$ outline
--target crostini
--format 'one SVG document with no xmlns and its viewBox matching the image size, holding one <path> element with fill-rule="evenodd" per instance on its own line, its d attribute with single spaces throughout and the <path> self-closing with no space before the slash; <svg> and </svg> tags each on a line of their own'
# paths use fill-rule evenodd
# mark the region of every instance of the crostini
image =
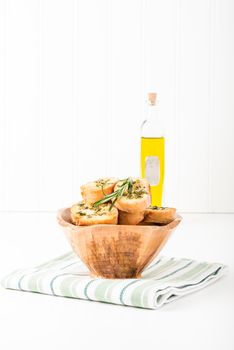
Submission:
<svg viewBox="0 0 234 350">
<path fill-rule="evenodd" d="M 119 181 L 115 178 L 102 178 L 95 181 L 86 183 L 86 184 L 81 186 L 80 188 L 83 199 L 88 206 L 92 206 L 95 202 L 103 198 L 107 195 L 112 193 L 114 189 L 115 184 Z"/>
<path fill-rule="evenodd" d="M 114 207 L 110 208 L 111 204 L 103 204 L 101 205 L 97 208 L 91 208 L 84 203 L 84 201 L 74 204 L 71 208 L 71 220 L 73 224 L 81 226 L 86 226 L 98 224 L 117 224 L 118 222 L 118 210 Z"/>
<path fill-rule="evenodd" d="M 144 217 L 144 212 L 140 212 L 130 213 L 124 212 L 119 210 L 118 215 L 118 224 L 125 225 L 136 225 L 143 221 Z"/>
<path fill-rule="evenodd" d="M 174 220 L 176 216 L 176 210 L 175 208 L 163 207 L 153 206 L 149 206 L 145 211 L 144 218 L 143 222 L 148 223 L 167 224 Z"/>
<path fill-rule="evenodd" d="M 124 182 L 128 181 L 126 186 L 121 196 L 118 197 L 115 202 L 115 206 L 120 210 L 129 213 L 143 212 L 151 203 L 150 192 L 150 188 L 147 180 L 138 178 L 129 178 L 126 180 L 120 181 L 115 185 L 114 190 L 115 191 L 119 190 L 123 186 Z"/>
</svg>

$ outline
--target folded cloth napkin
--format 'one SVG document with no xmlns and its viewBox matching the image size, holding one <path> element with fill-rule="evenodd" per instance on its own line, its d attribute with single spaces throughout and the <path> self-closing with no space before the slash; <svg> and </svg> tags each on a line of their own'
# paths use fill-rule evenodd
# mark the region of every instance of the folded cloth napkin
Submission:
<svg viewBox="0 0 234 350">
<path fill-rule="evenodd" d="M 59 296 L 90 300 L 144 308 L 155 309 L 182 296 L 198 290 L 208 285 L 222 276 L 227 270 L 226 266 L 218 263 L 198 262 L 193 260 L 162 257 L 157 258 L 143 273 L 141 279 L 108 279 L 94 278 L 90 277 L 86 267 L 81 261 L 73 252 L 69 253 L 30 269 L 25 269 L 17 270 L 7 276 L 3 279 L 2 284 L 5 288 L 34 292 Z"/>
</svg>

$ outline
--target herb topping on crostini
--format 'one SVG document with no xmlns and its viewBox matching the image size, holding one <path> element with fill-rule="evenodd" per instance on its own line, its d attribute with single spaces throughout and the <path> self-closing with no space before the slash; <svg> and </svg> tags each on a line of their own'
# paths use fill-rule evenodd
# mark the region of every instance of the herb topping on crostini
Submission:
<svg viewBox="0 0 234 350">
<path fill-rule="evenodd" d="M 103 188 L 103 187 L 112 183 L 109 178 L 102 178 L 100 179 L 99 179 L 95 181 L 96 185 L 96 187 Z"/>
<path fill-rule="evenodd" d="M 101 205 L 97 208 L 91 207 L 86 205 L 86 203 L 82 202 L 77 202 L 79 203 L 73 205 L 71 208 L 71 221 L 76 225 L 84 226 L 88 225 L 101 224 L 117 224 L 118 220 L 118 211 L 115 207 L 111 210 L 109 209 L 111 205 L 110 203 L 105 204 Z"/>
<path fill-rule="evenodd" d="M 141 183 L 139 179 L 133 179 L 130 177 L 123 180 L 120 180 L 117 186 L 117 190 L 110 194 L 105 196 L 104 198 L 100 200 L 95 202 L 92 206 L 97 207 L 102 204 L 112 201 L 112 203 L 110 207 L 110 211 L 119 197 L 125 197 L 129 199 L 138 199 L 143 197 L 143 195 L 148 193 L 146 189 Z"/>
<path fill-rule="evenodd" d="M 100 205 L 99 207 L 89 207 L 84 205 L 86 204 L 82 203 L 78 203 L 77 205 L 77 209 L 75 213 L 81 216 L 86 216 L 90 218 L 91 217 L 95 215 L 96 217 L 97 215 L 100 216 L 105 215 L 110 209 L 111 204 Z"/>
<path fill-rule="evenodd" d="M 165 207 L 153 206 L 149 206 L 148 209 L 157 210 L 164 210 L 167 208 Z"/>
</svg>

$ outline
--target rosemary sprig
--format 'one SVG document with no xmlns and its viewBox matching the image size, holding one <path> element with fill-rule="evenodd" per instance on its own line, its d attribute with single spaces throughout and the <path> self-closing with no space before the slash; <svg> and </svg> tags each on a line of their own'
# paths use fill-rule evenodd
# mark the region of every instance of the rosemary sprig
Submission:
<svg viewBox="0 0 234 350">
<path fill-rule="evenodd" d="M 127 178 L 129 179 L 128 184 L 128 190 L 129 194 L 132 194 L 133 188 L 133 182 L 132 178 Z"/>
<path fill-rule="evenodd" d="M 101 190 L 104 196 L 106 195 L 104 191 L 104 188 L 107 184 L 108 186 L 108 183 L 109 179 L 104 179 L 100 178 L 102 179 L 96 180 L 96 187 L 102 188 L 101 189 Z"/>
<path fill-rule="evenodd" d="M 133 193 L 132 192 L 133 182 L 131 178 L 127 178 L 127 179 L 122 180 L 122 183 L 117 190 L 110 194 L 105 196 L 103 199 L 96 201 L 93 205 L 93 207 L 97 207 L 102 204 L 112 201 L 112 203 L 109 209 L 110 210 L 112 209 L 114 205 L 118 198 L 122 197 L 126 191 Z"/>
</svg>

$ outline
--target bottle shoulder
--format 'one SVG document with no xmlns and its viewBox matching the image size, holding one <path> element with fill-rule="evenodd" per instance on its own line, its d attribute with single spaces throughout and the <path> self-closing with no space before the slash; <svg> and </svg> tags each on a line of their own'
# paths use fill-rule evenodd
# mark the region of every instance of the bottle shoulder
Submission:
<svg viewBox="0 0 234 350">
<path fill-rule="evenodd" d="M 164 137 L 165 132 L 164 130 L 164 126 L 161 120 L 158 118 L 156 119 L 150 118 L 144 120 L 141 125 L 141 136 L 144 137 L 155 138 Z"/>
</svg>

